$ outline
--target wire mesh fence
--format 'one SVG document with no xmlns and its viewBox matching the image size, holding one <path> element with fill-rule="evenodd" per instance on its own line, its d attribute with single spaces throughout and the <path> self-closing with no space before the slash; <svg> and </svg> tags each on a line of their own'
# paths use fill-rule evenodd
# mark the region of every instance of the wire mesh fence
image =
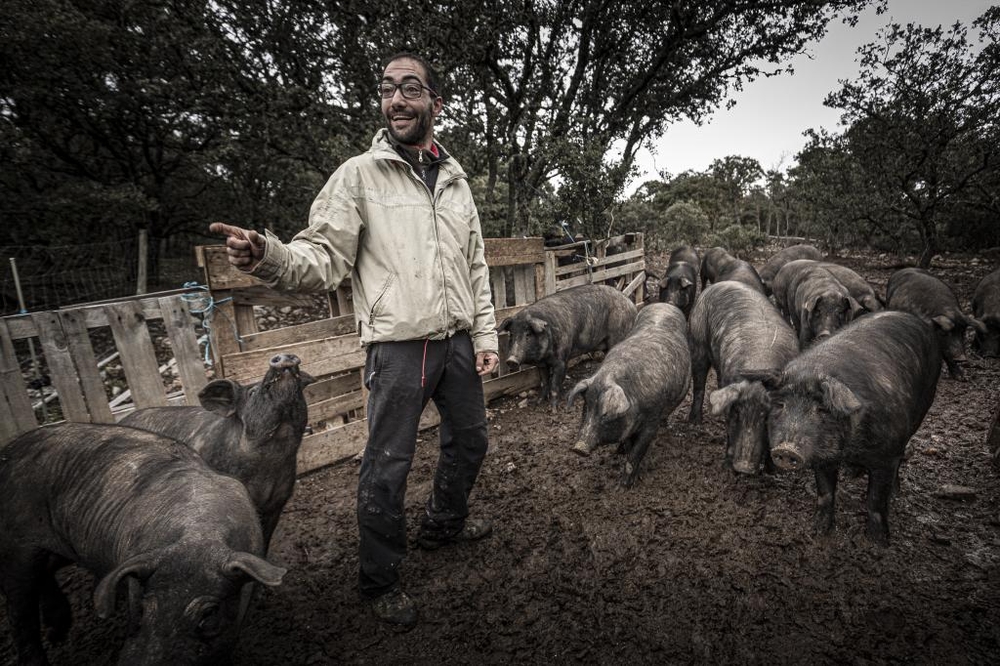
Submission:
<svg viewBox="0 0 1000 666">
<path fill-rule="evenodd" d="M 134 237 L 79 245 L 49 246 L 1 246 L 0 254 L 4 262 L 0 276 L 0 315 L 16 314 L 21 309 L 14 277 L 16 269 L 26 310 L 52 309 L 73 304 L 125 296 L 135 293 L 137 269 L 137 241 Z"/>
</svg>

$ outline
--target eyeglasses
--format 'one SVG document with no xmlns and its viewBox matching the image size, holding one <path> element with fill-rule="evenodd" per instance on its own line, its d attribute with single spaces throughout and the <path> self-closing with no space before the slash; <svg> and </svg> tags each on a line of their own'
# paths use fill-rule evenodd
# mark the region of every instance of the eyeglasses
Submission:
<svg viewBox="0 0 1000 666">
<path fill-rule="evenodd" d="M 400 84 L 396 84 L 391 82 L 382 82 L 378 84 L 377 89 L 382 99 L 391 99 L 394 95 L 397 88 L 401 91 L 402 96 L 406 99 L 414 100 L 420 98 L 424 89 L 429 91 L 433 97 L 437 97 L 437 93 L 432 89 L 419 83 L 408 81 Z"/>
</svg>

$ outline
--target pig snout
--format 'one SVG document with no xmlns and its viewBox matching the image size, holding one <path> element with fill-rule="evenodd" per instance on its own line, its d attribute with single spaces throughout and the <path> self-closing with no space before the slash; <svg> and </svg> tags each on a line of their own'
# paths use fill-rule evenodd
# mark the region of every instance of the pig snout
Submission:
<svg viewBox="0 0 1000 666">
<path fill-rule="evenodd" d="M 572 450 L 573 452 L 583 456 L 589 456 L 592 452 L 595 446 L 587 441 L 583 440 L 579 440 L 573 445 Z"/>
<path fill-rule="evenodd" d="M 278 354 L 270 359 L 270 367 L 277 370 L 290 369 L 296 369 L 300 364 L 300 360 L 295 354 Z"/>
<path fill-rule="evenodd" d="M 771 453 L 772 459 L 777 467 L 783 471 L 796 471 L 805 467 L 806 461 L 804 456 L 800 450 L 793 443 L 787 442 L 783 442 L 772 448 Z"/>
<path fill-rule="evenodd" d="M 506 359 L 507 366 L 511 370 L 517 370 L 521 364 L 515 356 L 511 356 Z"/>
</svg>

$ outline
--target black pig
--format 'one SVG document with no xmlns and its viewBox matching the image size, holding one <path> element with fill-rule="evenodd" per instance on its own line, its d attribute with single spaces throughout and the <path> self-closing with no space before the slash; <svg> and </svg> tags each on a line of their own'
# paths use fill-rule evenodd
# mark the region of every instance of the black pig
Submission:
<svg viewBox="0 0 1000 666">
<path fill-rule="evenodd" d="M 717 279 L 720 272 L 727 266 L 737 259 L 729 254 L 724 248 L 716 246 L 705 251 L 702 259 L 700 271 L 701 285 L 703 289 L 710 283 L 714 283 Z"/>
<path fill-rule="evenodd" d="M 884 306 L 871 284 L 856 272 L 845 266 L 830 262 L 821 262 L 817 264 L 833 275 L 847 290 L 853 299 L 867 312 L 875 312 L 883 310 Z"/>
<path fill-rule="evenodd" d="M 782 249 L 770 257 L 758 273 L 765 287 L 767 296 L 772 293 L 771 284 L 781 267 L 791 261 L 800 259 L 821 260 L 823 256 L 820 250 L 809 244 L 797 244 Z"/>
<path fill-rule="evenodd" d="M 863 309 L 841 282 L 834 277 L 832 273 L 817 263 L 803 267 L 798 273 L 796 278 L 785 290 L 785 300 L 789 318 L 799 334 L 799 345 L 803 350 L 814 340 L 823 340 L 851 322 Z"/>
<path fill-rule="evenodd" d="M 893 273 L 887 284 L 886 299 L 888 308 L 912 313 L 935 329 L 950 376 L 957 380 L 964 380 L 964 373 L 959 363 L 965 362 L 965 333 L 970 324 L 978 331 L 986 330 L 981 322 L 966 316 L 961 310 L 956 296 L 952 289 L 937 277 L 922 269 L 916 268 L 904 268 Z"/>
<path fill-rule="evenodd" d="M 753 474 L 769 462 L 766 428 L 769 403 L 766 391 L 760 381 L 749 381 L 741 374 L 745 369 L 778 371 L 799 352 L 795 333 L 766 296 L 749 286 L 736 282 L 719 282 L 704 290 L 690 316 L 691 364 L 693 383 L 693 396 L 689 419 L 693 423 L 701 423 L 706 380 L 709 369 L 714 366 L 720 390 L 713 392 L 710 399 L 713 414 L 726 413 L 727 432 L 725 463 L 740 473 Z"/>
<path fill-rule="evenodd" d="M 687 246 L 681 246 L 673 251 L 670 256 L 665 276 L 659 283 L 659 301 L 663 303 L 669 303 L 678 307 L 688 316 L 695 301 L 699 266 L 698 254 L 691 248 Z"/>
<path fill-rule="evenodd" d="M 497 331 L 510 331 L 510 344 L 507 362 L 512 368 L 526 363 L 538 365 L 541 377 L 541 392 L 539 402 L 549 399 L 553 409 L 557 404 L 569 359 L 577 355 L 601 349 L 608 350 L 625 338 L 635 321 L 637 310 L 635 304 L 626 296 L 615 288 L 604 285 L 581 285 L 543 297 L 501 323 Z"/>
<path fill-rule="evenodd" d="M 1000 268 L 990 273 L 980 280 L 975 289 L 972 299 L 972 307 L 975 318 L 980 322 L 981 326 L 975 326 L 976 332 L 974 343 L 976 350 L 983 356 L 1000 357 Z"/>
<path fill-rule="evenodd" d="M 156 434 L 122 426 L 68 423 L 40 428 L 20 436 L 0 451 L 0 586 L 5 594 L 14 644 L 21 664 L 47 664 L 40 636 L 39 612 L 56 640 L 66 636 L 71 620 L 69 602 L 56 583 L 54 571 L 73 562 L 93 572 L 99 580 L 93 597 L 98 614 L 106 618 L 114 612 L 116 592 L 124 580 L 140 581 L 142 618 L 137 632 L 126 639 L 118 664 L 214 664 L 230 652 L 235 643 L 243 602 L 253 581 L 276 587 L 286 571 L 262 559 L 264 544 L 256 513 L 245 488 L 237 480 L 211 470 L 198 454 L 178 442 Z"/>
<path fill-rule="evenodd" d="M 749 262 L 739 259 L 734 259 L 733 261 L 725 265 L 717 274 L 714 282 L 732 281 L 742 283 L 766 295 L 766 289 L 759 275 L 754 267 Z"/>
<path fill-rule="evenodd" d="M 268 371 L 260 383 L 245 388 L 233 380 L 221 379 L 212 381 L 198 394 L 202 407 L 160 407 L 137 410 L 123 419 L 121 424 L 149 430 L 181 441 L 199 453 L 213 469 L 235 477 L 244 483 L 259 514 L 267 550 L 283 508 L 294 491 L 297 454 L 307 423 L 307 407 L 303 389 L 314 379 L 299 369 L 300 359 L 292 354 L 278 354 L 271 359 Z"/>
<path fill-rule="evenodd" d="M 568 396 L 569 407 L 577 395 L 584 394 L 583 424 L 573 451 L 587 456 L 598 444 L 618 442 L 618 452 L 626 455 L 620 482 L 623 487 L 631 487 L 637 478 L 640 464 L 658 428 L 661 419 L 669 414 L 686 395 L 690 373 L 690 356 L 687 340 L 685 317 L 679 309 L 670 304 L 654 303 L 646 306 L 639 314 L 634 327 L 628 337 L 610 350 L 594 375 L 577 383 Z"/>
<path fill-rule="evenodd" d="M 816 345 L 789 362 L 783 372 L 760 377 L 769 388 L 771 404 L 768 427 L 772 459 L 780 470 L 814 469 L 818 497 L 816 527 L 822 533 L 834 528 L 836 486 L 841 465 L 868 470 L 867 535 L 877 543 L 887 544 L 889 536 L 888 513 L 891 496 L 907 442 L 920 425 L 934 399 L 941 363 L 941 349 L 931 328 L 909 313 L 885 311 L 861 317 L 836 335 Z"/>
</svg>

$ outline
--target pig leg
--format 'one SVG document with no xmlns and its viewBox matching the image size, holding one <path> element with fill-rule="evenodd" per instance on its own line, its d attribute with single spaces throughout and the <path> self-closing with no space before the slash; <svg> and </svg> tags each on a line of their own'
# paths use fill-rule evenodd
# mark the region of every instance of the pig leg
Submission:
<svg viewBox="0 0 1000 666">
<path fill-rule="evenodd" d="M 835 522 L 835 500 L 838 476 L 838 466 L 827 466 L 815 468 L 815 477 L 817 492 L 817 507 L 814 528 L 817 533 L 826 534 L 833 530 Z"/>
<path fill-rule="evenodd" d="M 551 369 L 549 363 L 543 363 L 537 366 L 539 372 L 540 380 L 539 395 L 537 401 L 534 402 L 537 405 L 543 404 L 549 400 L 550 390 L 550 379 Z"/>
<path fill-rule="evenodd" d="M 871 469 L 869 473 L 867 495 L 867 535 L 875 543 L 882 546 L 888 545 L 889 535 L 888 515 L 891 496 L 899 464 L 898 458 L 886 466 Z"/>
<path fill-rule="evenodd" d="M 620 481 L 620 485 L 625 488 L 632 488 L 638 476 L 640 465 L 657 430 L 656 424 L 644 428 L 630 437 L 626 452 Z"/>
<path fill-rule="evenodd" d="M 951 378 L 957 381 L 965 381 L 965 375 L 960 365 L 954 360 L 946 357 L 945 361 Z"/>
<path fill-rule="evenodd" d="M 49 664 L 42 645 L 39 608 L 43 577 L 45 573 L 44 556 L 37 553 L 28 553 L 21 551 L 12 558 L 4 552 L 3 567 L 2 588 L 7 601 L 7 613 L 13 641 L 18 657 L 18 663 L 22 665 L 45 666 Z"/>
<path fill-rule="evenodd" d="M 559 396 L 561 392 L 561 387 L 566 375 L 566 362 L 560 359 L 556 359 L 550 366 L 549 387 L 549 398 L 551 407 L 554 411 L 557 407 Z"/>
<path fill-rule="evenodd" d="M 702 422 L 702 413 L 707 376 L 710 365 L 707 358 L 698 355 L 691 358 L 692 368 L 692 379 L 693 389 L 692 402 L 688 419 L 690 423 L 699 424 Z"/>
<path fill-rule="evenodd" d="M 60 588 L 54 576 L 50 572 L 41 579 L 40 600 L 42 617 L 45 625 L 49 627 L 47 634 L 49 641 L 53 643 L 60 643 L 67 637 L 72 621 L 72 611 L 68 600 Z"/>
</svg>

